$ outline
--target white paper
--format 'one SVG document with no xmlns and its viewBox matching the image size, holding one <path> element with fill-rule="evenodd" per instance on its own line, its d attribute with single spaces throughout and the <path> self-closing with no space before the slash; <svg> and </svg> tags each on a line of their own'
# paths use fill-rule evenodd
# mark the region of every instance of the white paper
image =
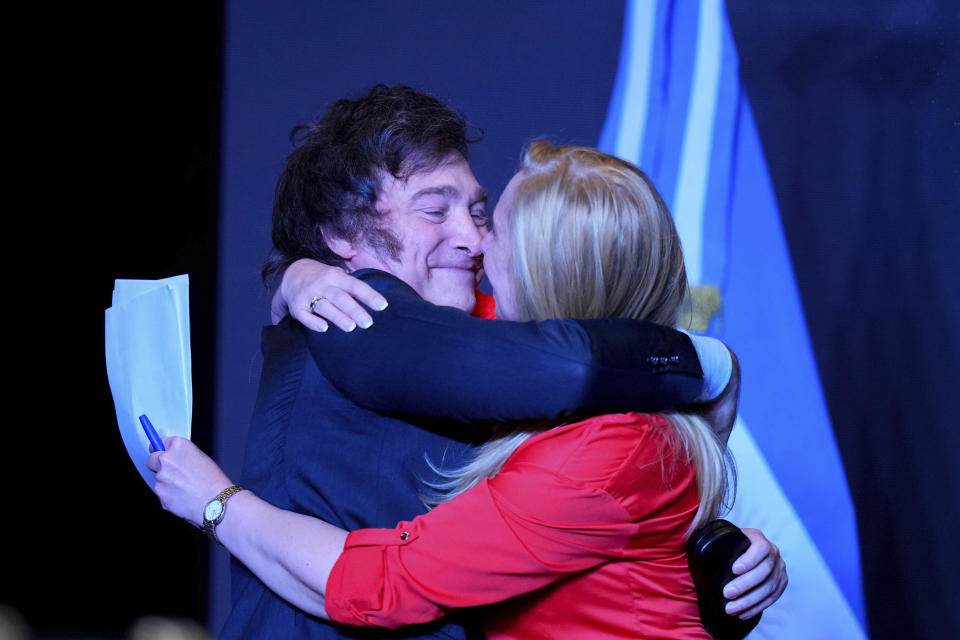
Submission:
<svg viewBox="0 0 960 640">
<path fill-rule="evenodd" d="M 139 421 L 139 415 L 146 414 L 161 437 L 176 435 L 189 438 L 191 433 L 192 395 L 188 276 L 181 275 L 161 280 L 116 280 L 112 300 L 113 306 L 105 311 L 105 339 L 107 372 L 116 410 L 119 430 L 129 456 L 146 483 L 153 488 L 154 474 L 145 466 L 149 451 L 149 442 Z"/>
</svg>

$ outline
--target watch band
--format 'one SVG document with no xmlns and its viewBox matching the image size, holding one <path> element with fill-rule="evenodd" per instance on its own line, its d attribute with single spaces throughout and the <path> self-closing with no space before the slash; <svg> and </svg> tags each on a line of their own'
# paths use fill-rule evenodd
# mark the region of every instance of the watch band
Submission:
<svg viewBox="0 0 960 640">
<path fill-rule="evenodd" d="M 219 493 L 211 502 L 218 501 L 221 503 L 222 507 L 220 514 L 215 520 L 208 520 L 204 514 L 203 529 L 211 540 L 219 544 L 220 542 L 216 534 L 216 526 L 220 524 L 225 514 L 225 508 L 227 500 L 232 496 L 245 489 L 238 485 L 232 485 Z"/>
</svg>

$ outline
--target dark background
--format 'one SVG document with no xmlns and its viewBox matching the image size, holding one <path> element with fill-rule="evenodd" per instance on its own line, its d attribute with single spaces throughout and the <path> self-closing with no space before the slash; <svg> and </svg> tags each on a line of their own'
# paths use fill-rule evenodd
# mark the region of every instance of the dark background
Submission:
<svg viewBox="0 0 960 640">
<path fill-rule="evenodd" d="M 208 451 L 213 447 L 217 315 L 238 311 L 218 302 L 218 290 L 233 274 L 218 274 L 222 29 L 225 17 L 216 2 L 77 15 L 75 27 L 48 38 L 60 53 L 57 73 L 35 81 L 51 95 L 32 152 L 22 158 L 31 180 L 11 186 L 26 202 L 17 208 L 10 241 L 28 256 L 11 270 L 10 312 L 18 319 L 11 406 L 27 406 L 26 419 L 10 421 L 11 433 L 27 432 L 35 456 L 5 445 L 4 483 L 12 499 L 5 522 L 4 569 L 0 571 L 0 602 L 14 606 L 41 637 L 117 637 L 144 613 L 207 620 L 208 543 L 193 530 L 160 511 L 149 489 L 138 480 L 118 436 L 103 361 L 103 316 L 115 277 L 155 278 L 190 272 L 194 371 L 194 440 Z M 952 577 L 960 563 L 954 536 L 960 522 L 960 443 L 954 409 L 960 359 L 960 305 L 955 294 L 960 240 L 960 90 L 957 67 L 960 18 L 953 2 L 756 3 L 730 0 L 728 12 L 741 59 L 741 75 L 753 107 L 776 192 L 832 421 L 857 512 L 871 638 L 960 638 L 960 588 Z M 530 20 L 529 11 L 518 7 L 498 24 L 473 25 L 488 39 L 516 20 Z M 506 176 L 478 175 L 495 194 Z M 542 133 L 533 103 L 530 137 Z M 471 117 L 470 102 L 452 100 Z M 615 67 L 618 42 L 608 43 Z"/>
</svg>

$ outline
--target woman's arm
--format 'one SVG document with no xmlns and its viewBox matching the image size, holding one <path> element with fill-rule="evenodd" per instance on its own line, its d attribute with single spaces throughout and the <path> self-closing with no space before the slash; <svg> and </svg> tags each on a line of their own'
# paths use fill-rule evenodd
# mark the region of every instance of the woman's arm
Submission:
<svg viewBox="0 0 960 640">
<path fill-rule="evenodd" d="M 340 554 L 347 532 L 316 518 L 276 508 L 247 490 L 230 499 L 230 512 L 216 529 L 221 543 L 269 588 L 285 600 L 307 613 L 327 619 L 324 596 L 328 577 L 335 561 Z"/>
<path fill-rule="evenodd" d="M 627 520 L 625 510 L 606 493 L 577 487 L 552 474 L 528 469 L 521 473 L 503 472 L 490 481 L 485 481 L 412 521 L 399 523 L 395 529 L 362 529 L 350 534 L 328 580 L 326 606 L 330 619 L 344 624 L 393 628 L 435 620 L 455 609 L 492 604 L 525 594 L 620 557 L 636 527 Z"/>
<path fill-rule="evenodd" d="M 344 270 L 308 259 L 301 259 L 292 263 L 285 271 L 271 303 L 271 318 L 275 325 L 289 313 L 310 330 L 325 332 L 331 323 L 345 331 L 353 331 L 356 327 L 367 328 L 373 324 L 373 318 L 361 304 L 378 311 L 387 308 L 387 300 L 363 281 L 348 274 Z"/>
<path fill-rule="evenodd" d="M 220 542 L 274 592 L 297 607 L 313 615 L 326 618 L 324 595 L 330 570 L 341 552 L 347 532 L 315 518 L 276 508 L 247 490 L 228 498 L 222 522 L 215 529 Z M 157 473 L 154 489 L 165 509 L 200 527 L 204 506 L 220 492 L 233 484 L 218 466 L 189 440 L 177 437 L 163 439 L 168 451 L 151 453 L 147 466 Z"/>
<path fill-rule="evenodd" d="M 223 518 L 215 531 L 220 542 L 274 592 L 304 612 L 350 624 L 397 626 L 436 619 L 452 609 L 502 601 L 615 558 L 635 530 L 620 505 L 607 494 L 576 487 L 539 467 L 497 475 L 492 484 L 485 482 L 409 523 L 400 523 L 396 529 L 365 529 L 350 534 L 318 519 L 277 508 L 246 490 L 228 498 Z M 232 482 L 214 462 L 187 439 L 164 437 L 165 451 L 150 454 L 147 464 L 156 474 L 155 490 L 163 508 L 199 527 L 205 505 Z M 738 573 L 749 571 L 749 576 L 739 581 L 740 596 L 729 605 L 749 618 L 776 600 L 786 585 L 786 575 L 777 548 L 755 531 L 751 547 L 738 561 Z M 541 500 L 546 491 L 552 500 Z M 545 524 L 549 535 L 540 535 Z"/>
<path fill-rule="evenodd" d="M 516 496 L 516 485 L 551 489 L 536 481 L 537 474 L 504 474 L 498 479 L 499 489 L 491 489 L 485 483 L 409 523 L 401 523 L 395 530 L 365 529 L 351 533 L 350 556 L 336 575 L 340 597 L 352 598 L 352 606 L 342 601 L 331 607 L 344 623 L 393 627 L 436 619 L 455 608 L 501 601 L 609 560 L 631 529 L 612 530 L 591 523 L 623 519 L 623 510 L 610 497 L 587 493 L 562 481 L 550 492 L 565 512 L 578 514 L 573 521 L 564 514 L 566 539 L 575 538 L 584 547 L 571 557 L 561 547 L 537 534 L 538 519 L 552 514 L 518 513 L 515 506 L 496 497 L 497 491 Z M 315 518 L 279 509 L 246 490 L 229 497 L 215 535 L 225 548 L 280 597 L 308 613 L 328 619 L 326 596 L 331 572 L 345 548 L 347 532 Z M 177 437 L 163 438 L 167 451 L 151 453 L 146 465 L 157 474 L 154 489 L 165 509 L 200 528 L 205 505 L 232 483 L 225 473 L 189 440 Z M 382 616 L 364 619 L 344 618 L 343 607 L 382 609 Z M 407 551 L 403 561 L 395 562 L 401 546 Z M 483 536 L 477 536 L 477 524 L 482 524 Z M 577 519 L 586 527 L 580 532 Z"/>
<path fill-rule="evenodd" d="M 454 608 L 483 605 L 507 600 L 574 576 L 584 581 L 576 588 L 582 595 L 600 584 L 584 572 L 615 560 L 618 564 L 608 569 L 618 574 L 624 561 L 636 561 L 631 570 L 656 583 L 651 589 L 640 588 L 644 594 L 669 599 L 689 576 L 682 535 L 697 502 L 692 466 L 676 458 L 660 463 L 664 440 L 656 435 L 658 427 L 646 417 L 625 414 L 598 417 L 544 432 L 520 445 L 498 474 L 396 529 L 368 529 L 351 533 L 329 579 L 326 606 L 332 620 L 351 624 L 390 627 L 432 620 Z M 638 595 L 627 588 L 618 596 L 608 594 L 627 606 Z"/>
</svg>

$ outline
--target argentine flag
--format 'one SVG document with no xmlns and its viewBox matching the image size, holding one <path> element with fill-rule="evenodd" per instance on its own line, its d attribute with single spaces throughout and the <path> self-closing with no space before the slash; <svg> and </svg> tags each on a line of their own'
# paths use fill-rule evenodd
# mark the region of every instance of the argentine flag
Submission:
<svg viewBox="0 0 960 640">
<path fill-rule="evenodd" d="M 735 349 L 743 369 L 740 415 L 729 444 L 738 466 L 738 494 L 729 519 L 741 526 L 759 528 L 780 547 L 791 581 L 781 600 L 766 612 L 752 637 L 782 640 L 852 640 L 867 638 L 854 511 L 825 404 L 777 206 L 751 110 L 738 78 L 738 59 L 722 0 L 628 0 L 618 73 L 599 147 L 633 162 L 648 173 L 670 207 L 682 238 L 690 283 L 718 286 L 722 299 L 721 311 L 710 332 Z"/>
</svg>

